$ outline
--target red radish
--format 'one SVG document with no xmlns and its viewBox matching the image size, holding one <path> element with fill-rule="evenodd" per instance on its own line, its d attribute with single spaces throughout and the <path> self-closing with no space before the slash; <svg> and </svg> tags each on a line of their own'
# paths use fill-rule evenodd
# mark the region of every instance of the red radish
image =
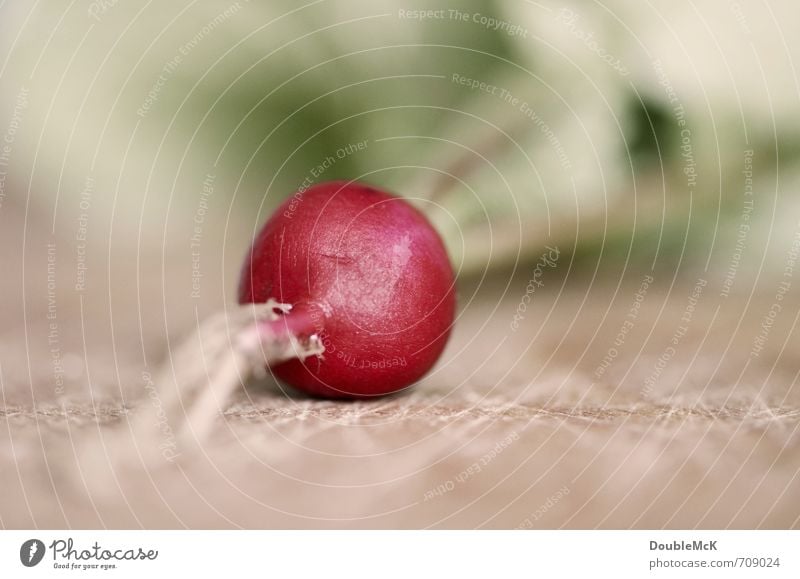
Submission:
<svg viewBox="0 0 800 579">
<path fill-rule="evenodd" d="M 239 303 L 262 303 L 272 299 L 293 306 L 289 312 L 270 324 L 269 331 L 287 333 L 302 340 L 317 339 L 325 349 L 322 355 L 282 362 L 272 369 L 277 377 L 306 392 L 332 398 L 352 398 L 388 394 L 412 385 L 432 367 L 444 349 L 455 317 L 454 274 L 441 238 L 422 214 L 404 200 L 364 184 L 352 182 L 322 183 L 295 195 L 278 208 L 257 236 L 242 271 L 239 289 Z"/>
</svg>

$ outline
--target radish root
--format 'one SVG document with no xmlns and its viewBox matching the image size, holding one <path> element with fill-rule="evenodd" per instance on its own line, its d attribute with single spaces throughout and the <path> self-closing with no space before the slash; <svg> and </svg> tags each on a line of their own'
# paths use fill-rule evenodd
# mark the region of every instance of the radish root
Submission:
<svg viewBox="0 0 800 579">
<path fill-rule="evenodd" d="M 156 376 L 147 398 L 141 402 L 126 428 L 100 440 L 100 449 L 92 445 L 86 448 L 81 462 L 90 475 L 97 476 L 103 471 L 114 470 L 118 461 L 129 461 L 138 454 L 144 467 L 150 469 L 179 460 L 200 450 L 233 393 L 252 377 L 263 378 L 266 374 L 266 368 L 294 358 L 303 360 L 311 356 L 320 356 L 325 350 L 312 325 L 290 323 L 292 306 L 272 299 L 264 304 L 246 304 L 232 311 L 218 312 L 199 324 L 197 330 L 172 351 Z M 304 319 L 299 311 L 297 318 Z"/>
</svg>

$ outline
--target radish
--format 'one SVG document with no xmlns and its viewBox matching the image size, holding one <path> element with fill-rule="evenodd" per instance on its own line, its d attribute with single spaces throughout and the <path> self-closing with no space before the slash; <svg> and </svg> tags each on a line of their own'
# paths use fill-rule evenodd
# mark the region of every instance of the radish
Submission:
<svg viewBox="0 0 800 579">
<path fill-rule="evenodd" d="M 446 345 L 455 317 L 454 273 L 442 240 L 423 214 L 404 200 L 362 183 L 330 181 L 299 192 L 280 206 L 258 234 L 244 264 L 239 285 L 239 307 L 215 313 L 202 321 L 191 335 L 170 352 L 170 357 L 155 377 L 146 377 L 149 402 L 141 405 L 132 434 L 146 463 L 169 462 L 201 450 L 220 412 L 249 375 L 263 375 L 269 367 L 277 377 L 307 393 L 328 398 L 362 398 L 392 393 L 412 385 L 433 367 Z M 95 475 L 103 469 L 96 459 L 107 456 L 108 448 L 87 448 L 85 462 L 95 467 Z M 109 443 L 117 456 L 129 456 L 122 431 L 117 441 Z"/>
<path fill-rule="evenodd" d="M 269 302 L 283 304 L 276 317 L 259 323 L 260 343 L 274 341 L 316 345 L 315 354 L 276 360 L 272 370 L 278 378 L 308 393 L 329 398 L 356 398 L 388 394 L 410 386 L 428 372 L 443 352 L 455 315 L 454 274 L 442 240 L 423 214 L 406 201 L 370 186 L 355 182 L 327 182 L 297 193 L 278 208 L 257 236 L 242 270 L 239 288 L 239 303 L 244 304 Z"/>
</svg>

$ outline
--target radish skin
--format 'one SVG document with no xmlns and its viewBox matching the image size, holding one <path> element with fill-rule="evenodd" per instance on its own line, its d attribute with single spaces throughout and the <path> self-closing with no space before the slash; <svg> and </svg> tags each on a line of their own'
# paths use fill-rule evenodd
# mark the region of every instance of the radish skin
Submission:
<svg viewBox="0 0 800 579">
<path fill-rule="evenodd" d="M 410 386 L 431 369 L 446 345 L 455 316 L 454 274 L 442 240 L 423 214 L 404 200 L 367 185 L 354 182 L 322 183 L 295 195 L 278 208 L 259 233 L 242 268 L 239 290 L 239 303 L 264 303 L 271 299 L 293 306 L 290 311 L 261 329 L 266 333 L 277 331 L 288 332 L 300 340 L 317 339 L 325 349 L 322 355 L 282 362 L 271 369 L 278 378 L 310 394 L 331 398 L 356 398 L 388 394 Z"/>
</svg>

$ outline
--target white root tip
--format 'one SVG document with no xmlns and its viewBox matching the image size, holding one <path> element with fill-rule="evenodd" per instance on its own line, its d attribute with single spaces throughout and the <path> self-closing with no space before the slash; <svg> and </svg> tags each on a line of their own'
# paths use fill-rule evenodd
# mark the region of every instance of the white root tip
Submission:
<svg viewBox="0 0 800 579">
<path fill-rule="evenodd" d="M 90 448 L 83 453 L 85 466 L 97 472 L 107 472 L 114 466 L 97 462 L 132 460 L 141 455 L 147 469 L 171 463 L 179 458 L 200 450 L 221 411 L 225 408 L 231 395 L 250 377 L 265 377 L 267 367 L 294 358 L 304 360 L 310 356 L 321 356 L 325 349 L 318 335 L 303 339 L 289 333 L 275 333 L 265 322 L 276 321 L 291 311 L 292 306 L 271 299 L 263 304 L 251 304 L 213 315 L 198 325 L 197 330 L 169 354 L 155 380 L 155 387 L 141 403 L 127 429 L 103 441 L 104 449 Z"/>
</svg>

